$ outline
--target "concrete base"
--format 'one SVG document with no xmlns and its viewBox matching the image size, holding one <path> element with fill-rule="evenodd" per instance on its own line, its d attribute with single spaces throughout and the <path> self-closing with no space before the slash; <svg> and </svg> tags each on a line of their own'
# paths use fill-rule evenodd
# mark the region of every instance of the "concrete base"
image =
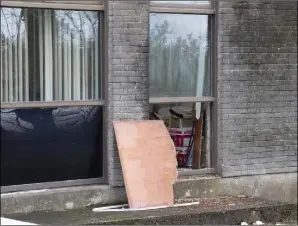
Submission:
<svg viewBox="0 0 298 226">
<path fill-rule="evenodd" d="M 181 179 L 174 185 L 175 199 L 195 198 L 244 195 L 254 197 L 258 197 L 270 200 L 292 203 L 297 203 L 297 173 L 287 173 L 285 174 L 272 174 L 253 176 L 247 176 L 227 178 L 220 178 L 215 176 Z M 41 211 L 61 211 L 73 209 L 78 209 L 90 206 L 99 206 L 119 204 L 123 204 L 127 203 L 125 191 L 124 187 L 112 187 L 105 185 L 94 185 L 92 186 L 82 186 L 42 190 L 9 193 L 5 194 L 1 194 L 1 213 L 4 215 L 8 214 L 27 213 Z"/>
<path fill-rule="evenodd" d="M 11 193 L 1 194 L 1 215 L 7 214 L 26 213 L 42 211 L 61 211 L 73 209 L 78 209 L 90 206 L 101 205 L 107 205 L 122 204 L 127 203 L 127 200 L 125 190 L 123 187 L 112 187 L 105 185 L 94 185 L 90 186 L 82 186 L 62 188 L 51 189 L 45 190 L 38 190 L 22 192 L 15 192 Z"/>
<path fill-rule="evenodd" d="M 270 201 L 256 198 L 244 197 L 219 197 L 215 198 L 206 198 L 196 199 L 200 204 L 149 210 L 117 212 L 93 212 L 91 208 L 87 208 L 79 210 L 72 210 L 60 212 L 39 212 L 28 214 L 12 215 L 6 216 L 17 220 L 33 222 L 40 225 L 149 225 L 170 225 L 174 224 L 181 225 L 238 225 L 244 221 L 251 224 L 258 220 L 268 224 L 274 224 L 278 222 L 285 223 L 289 222 L 293 223 L 297 223 L 297 205 L 293 204 L 287 204 L 274 201 Z"/>
<path fill-rule="evenodd" d="M 279 201 L 290 203 L 297 204 L 297 173 L 282 173 L 280 174 L 272 174 L 248 176 L 226 178 L 214 177 L 207 177 L 183 179 L 179 180 L 174 186 L 175 196 L 176 199 L 205 197 L 230 196 L 243 195 L 253 197 L 257 197 L 270 200 Z"/>
</svg>

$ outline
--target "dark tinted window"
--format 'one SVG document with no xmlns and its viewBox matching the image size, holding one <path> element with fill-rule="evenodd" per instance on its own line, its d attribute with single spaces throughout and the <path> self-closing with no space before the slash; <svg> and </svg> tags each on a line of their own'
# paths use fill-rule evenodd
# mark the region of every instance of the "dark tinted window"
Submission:
<svg viewBox="0 0 298 226">
<path fill-rule="evenodd" d="M 103 156 L 102 151 L 103 111 L 103 107 L 74 107 L 52 108 L 43 109 L 39 108 L 29 109 L 6 109 L 1 110 L 1 186 L 10 185 L 25 184 L 80 179 L 94 178 L 102 176 L 102 170 Z"/>
</svg>

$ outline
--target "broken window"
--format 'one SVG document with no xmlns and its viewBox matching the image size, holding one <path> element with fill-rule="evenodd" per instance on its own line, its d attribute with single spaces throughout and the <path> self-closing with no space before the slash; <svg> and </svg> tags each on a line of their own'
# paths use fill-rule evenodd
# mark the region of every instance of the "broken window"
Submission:
<svg viewBox="0 0 298 226">
<path fill-rule="evenodd" d="M 150 13 L 150 53 L 149 70 L 151 114 L 152 119 L 160 119 L 164 121 L 175 144 L 177 153 L 178 162 L 181 168 L 211 168 L 211 121 L 212 103 L 214 100 L 212 87 L 211 46 L 212 15 L 206 15 L 189 14 L 171 13 Z"/>
</svg>

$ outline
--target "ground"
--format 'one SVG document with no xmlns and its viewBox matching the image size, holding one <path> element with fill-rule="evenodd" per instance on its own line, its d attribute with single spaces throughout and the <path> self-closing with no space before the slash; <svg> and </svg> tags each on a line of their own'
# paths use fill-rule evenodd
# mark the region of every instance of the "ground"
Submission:
<svg viewBox="0 0 298 226">
<path fill-rule="evenodd" d="M 88 208 L 81 210 L 74 210 L 59 212 L 43 212 L 20 215 L 14 215 L 4 216 L 15 219 L 40 224 L 50 224 L 54 225 L 71 224 L 128 224 L 214 224 L 240 224 L 244 221 L 250 224 L 258 220 L 268 223 L 274 224 L 284 222 L 288 222 L 292 223 L 297 221 L 297 205 L 259 199 L 241 196 L 234 197 L 226 196 L 227 197 L 206 198 L 187 200 L 188 199 L 177 200 L 177 203 L 191 202 L 195 201 L 200 203 L 192 206 L 177 207 L 162 209 L 141 211 L 121 212 L 108 212 L 96 213 L 92 212 L 92 208 Z"/>
</svg>

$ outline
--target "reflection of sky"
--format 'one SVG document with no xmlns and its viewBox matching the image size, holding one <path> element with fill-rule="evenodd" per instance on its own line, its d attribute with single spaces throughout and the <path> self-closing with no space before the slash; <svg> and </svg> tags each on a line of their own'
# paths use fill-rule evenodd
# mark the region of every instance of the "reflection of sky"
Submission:
<svg viewBox="0 0 298 226">
<path fill-rule="evenodd" d="M 150 29 L 154 28 L 155 24 L 160 24 L 164 22 L 162 21 L 168 20 L 172 34 L 168 36 L 168 39 L 176 38 L 180 36 L 185 37 L 187 34 L 192 33 L 194 37 L 203 36 L 207 34 L 208 15 L 195 15 L 187 14 L 189 15 L 173 14 L 158 14 L 152 13 L 150 17 Z M 80 29 L 82 30 L 84 35 L 88 37 L 94 37 L 94 29 L 98 30 L 98 13 L 94 12 L 80 11 L 56 10 L 50 10 L 55 12 L 56 18 L 60 25 L 60 29 L 63 29 L 63 33 L 65 33 L 67 29 L 71 30 L 78 35 Z M 20 23 L 21 13 L 22 9 L 18 8 L 1 8 L 1 31 L 5 36 L 13 39 L 17 37 L 18 31 L 18 24 Z M 197 4 L 205 3 L 209 1 L 157 1 L 160 2 L 169 2 L 182 3 L 194 2 Z M 25 29 L 24 21 L 22 18 L 20 26 L 20 31 L 22 35 Z M 40 11 L 46 11 L 45 9 Z"/>
<path fill-rule="evenodd" d="M 24 27 L 22 22 L 20 23 L 21 8 L 1 8 L 1 33 L 5 35 L 7 37 L 14 38 L 12 39 L 16 38 L 16 37 L 18 33 L 18 26 L 16 25 L 20 24 L 20 27 L 21 35 L 24 31 Z"/>
<path fill-rule="evenodd" d="M 203 40 L 207 41 L 205 40 L 207 39 L 208 23 L 208 15 L 204 15 L 180 14 L 173 14 L 155 13 L 151 13 L 150 18 L 150 29 L 154 29 L 155 25 L 159 25 L 162 24 L 165 20 L 169 21 L 171 34 L 167 36 L 168 40 L 171 40 L 176 39 L 180 36 L 184 38 L 189 34 L 192 33 L 194 38 L 195 37 L 202 36 Z"/>
<path fill-rule="evenodd" d="M 97 31 L 99 18 L 97 12 L 78 11 L 60 10 L 50 10 L 40 9 L 39 12 L 55 12 L 55 16 L 56 20 L 60 26 L 59 26 L 61 30 L 65 33 L 67 29 L 73 32 L 74 35 L 78 35 L 80 31 L 84 31 L 81 33 L 87 37 L 94 37 L 94 31 Z M 8 37 L 15 39 L 17 36 L 19 28 L 22 35 L 25 29 L 24 17 L 21 16 L 22 8 L 1 8 L 1 33 Z M 27 12 L 27 9 L 24 9 L 23 12 Z M 51 16 L 49 13 L 47 17 L 50 18 Z M 43 17 L 46 18 L 45 14 L 43 14 Z"/>
</svg>

